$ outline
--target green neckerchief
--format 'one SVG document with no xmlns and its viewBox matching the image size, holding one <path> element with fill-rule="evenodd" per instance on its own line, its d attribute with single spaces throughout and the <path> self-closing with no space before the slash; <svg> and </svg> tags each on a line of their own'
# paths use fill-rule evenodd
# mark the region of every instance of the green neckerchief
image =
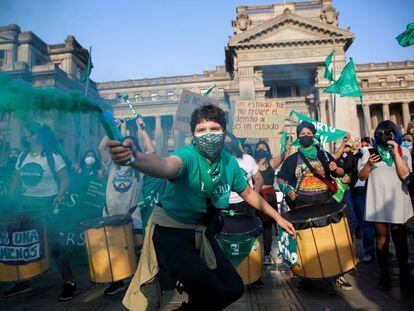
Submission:
<svg viewBox="0 0 414 311">
<path fill-rule="evenodd" d="M 394 158 L 392 154 L 392 148 L 388 147 L 383 147 L 379 145 L 378 144 L 377 149 L 378 151 L 382 161 L 384 161 L 388 166 L 392 166 L 392 165 L 394 162 Z"/>
<path fill-rule="evenodd" d="M 219 182 L 220 182 L 223 172 L 221 156 L 219 155 L 215 161 L 210 165 L 208 164 L 206 159 L 200 154 L 196 148 L 193 149 L 197 152 L 196 153 L 201 174 L 202 191 L 204 190 L 209 198 L 211 198 L 211 195 Z"/>
<path fill-rule="evenodd" d="M 308 158 L 314 160 L 318 159 L 317 158 L 317 149 L 313 144 L 312 148 L 308 149 L 305 149 L 301 147 L 299 147 L 299 151 Z"/>
</svg>

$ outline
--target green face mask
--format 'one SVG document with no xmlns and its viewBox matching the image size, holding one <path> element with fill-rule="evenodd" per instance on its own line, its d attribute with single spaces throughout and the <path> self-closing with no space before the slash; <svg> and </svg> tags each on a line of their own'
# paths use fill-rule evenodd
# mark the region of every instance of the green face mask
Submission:
<svg viewBox="0 0 414 311">
<path fill-rule="evenodd" d="M 197 136 L 193 136 L 192 143 L 196 148 L 202 156 L 212 161 L 216 159 L 222 150 L 224 146 L 224 133 L 210 133 L 202 134 Z"/>
</svg>

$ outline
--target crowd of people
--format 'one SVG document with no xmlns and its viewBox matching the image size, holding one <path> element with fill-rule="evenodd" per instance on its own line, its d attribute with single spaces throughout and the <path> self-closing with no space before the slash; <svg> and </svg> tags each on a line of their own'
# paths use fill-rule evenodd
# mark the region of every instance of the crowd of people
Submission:
<svg viewBox="0 0 414 311">
<path fill-rule="evenodd" d="M 138 269 L 129 286 L 123 302 L 130 310 L 144 310 L 149 306 L 159 306 L 160 291 L 174 289 L 178 282 L 190 299 L 177 310 L 221 310 L 242 296 L 244 286 L 240 277 L 215 238 L 222 228 L 222 210 L 260 218 L 263 230 L 263 264 L 275 264 L 272 252 L 278 225 L 295 238 L 295 227 L 283 217 L 282 204 L 292 211 L 307 206 L 334 202 L 332 186 L 327 180 L 334 179 L 342 184 L 344 193 L 340 200 L 346 205 L 346 213 L 354 239 L 362 239 L 363 251 L 361 262 L 367 265 L 377 259 L 380 269 L 379 288 L 386 290 L 391 287 L 389 241 L 392 236 L 399 268 L 401 288 L 412 288 L 408 263 L 409 248 L 406 223 L 413 215 L 414 178 L 412 172 L 412 148 L 414 123 L 409 123 L 403 135 L 393 122 L 386 120 L 378 124 L 373 137 L 353 138 L 347 134 L 331 155 L 317 139 L 315 125 L 305 121 L 299 124 L 296 129 L 297 147 L 290 145 L 279 155 L 272 155 L 269 143 L 262 139 L 254 145 L 244 144 L 227 129 L 224 111 L 212 104 L 196 108 L 191 117 L 192 144 L 176 150 L 167 157 L 157 156 L 142 119 L 137 117 L 129 127 L 118 123 L 125 137 L 123 143 L 104 137 L 99 145 L 84 152 L 77 166 L 71 164 L 50 128 L 44 124 L 32 122 L 26 124 L 22 133 L 21 149 L 13 148 L 8 151 L 7 162 L 1 173 L 1 186 L 2 213 L 32 212 L 44 214 L 51 254 L 62 277 L 64 288 L 58 300 L 69 300 L 75 296 L 77 288 L 67 251 L 59 239 L 59 228 L 56 224 L 72 179 L 84 189 L 90 179 L 106 181 L 105 205 L 93 216 L 104 217 L 129 214 L 131 218 L 135 245 L 140 256 Z M 7 297 L 31 291 L 30 280 L 16 282 L 3 296 Z M 122 280 L 109 284 L 105 291 L 105 295 L 112 295 L 126 288 L 126 283 Z M 352 285 L 343 274 L 334 277 L 334 283 L 343 290 L 352 290 Z M 260 278 L 250 285 L 256 288 L 266 287 Z M 301 279 L 300 286 L 305 289 L 309 284 L 309 279 Z M 283 193 L 283 201 L 277 198 L 277 192 Z M 154 187 L 158 189 L 155 196 Z"/>
</svg>

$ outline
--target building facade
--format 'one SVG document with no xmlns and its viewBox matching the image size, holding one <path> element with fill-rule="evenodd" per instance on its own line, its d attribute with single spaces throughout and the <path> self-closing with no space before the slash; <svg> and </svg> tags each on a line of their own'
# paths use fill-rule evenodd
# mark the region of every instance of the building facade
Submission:
<svg viewBox="0 0 414 311">
<path fill-rule="evenodd" d="M 364 125 L 361 105 L 358 98 L 335 97 L 336 114 L 332 110 L 334 97 L 322 91 L 329 85 L 329 81 L 323 78 L 325 58 L 335 49 L 335 74 L 337 79 L 346 63 L 346 52 L 354 39 L 354 34 L 348 29 L 341 28 L 338 24 L 338 12 L 333 6 L 332 0 L 277 3 L 257 6 L 241 6 L 236 9 L 236 18 L 232 21 L 233 33 L 228 42 L 225 55 L 225 66 L 217 66 L 215 70 L 209 70 L 197 75 L 105 82 L 97 84 L 100 95 L 106 99 L 114 101 L 114 114 L 121 118 L 133 116 L 131 112 L 122 100 L 117 99 L 117 94 L 128 93 L 135 110 L 144 115 L 154 141 L 157 145 L 157 151 L 165 154 L 170 150 L 182 145 L 185 141 L 181 134 L 172 130 L 172 124 L 182 90 L 188 90 L 198 93 L 202 93 L 215 82 L 217 86 L 210 95 L 219 101 L 231 120 L 235 102 L 239 99 L 248 100 L 262 98 L 277 98 L 285 101 L 288 107 L 307 114 L 323 122 L 348 131 L 354 136 L 361 136 L 374 129 L 378 122 L 384 119 L 391 119 L 402 127 L 407 124 L 411 113 L 414 113 L 414 61 L 362 64 L 356 66 L 357 73 L 364 95 L 368 129 Z"/>
<path fill-rule="evenodd" d="M 87 64 L 90 53 L 80 45 L 73 36 L 68 36 L 62 44 L 48 45 L 32 32 L 24 32 L 16 25 L 0 26 L 0 72 L 8 74 L 14 78 L 30 82 L 33 86 L 43 88 L 56 88 L 64 92 L 78 92 L 85 94 L 85 82 L 81 82 L 81 75 Z M 68 156 L 72 161 L 76 161 L 81 153 L 91 146 L 97 147 L 100 140 L 104 134 L 96 116 L 91 114 L 69 113 L 51 111 L 44 115 L 29 116 L 39 121 L 48 124 L 53 130 Z M 10 147 L 20 147 L 20 140 L 23 121 L 15 118 L 13 114 L 2 113 L 0 117 L 0 138 L 2 151 L 6 150 Z M 94 82 L 90 80 L 87 94 L 90 99 L 105 105 L 100 96 Z M 5 152 L 0 152 L 4 158 Z"/>
</svg>

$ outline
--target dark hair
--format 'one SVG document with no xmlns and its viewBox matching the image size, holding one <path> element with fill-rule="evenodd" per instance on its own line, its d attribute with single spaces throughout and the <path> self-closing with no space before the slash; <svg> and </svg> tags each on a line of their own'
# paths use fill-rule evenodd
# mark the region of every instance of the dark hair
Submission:
<svg viewBox="0 0 414 311">
<path fill-rule="evenodd" d="M 364 142 L 365 142 L 372 145 L 373 143 L 372 144 L 372 139 L 369 137 L 362 137 L 361 139 L 361 143 Z"/>
<path fill-rule="evenodd" d="M 246 147 L 248 149 L 247 153 L 250 155 L 253 155 L 253 153 L 250 145 L 248 144 L 244 144 L 242 145 L 243 151 Z"/>
<path fill-rule="evenodd" d="M 92 149 L 87 149 L 81 158 L 80 168 L 83 173 L 86 168 L 86 164 L 85 161 L 84 161 L 88 153 L 92 153 L 95 159 L 95 162 L 92 167 L 91 170 L 96 174 L 101 167 L 101 160 L 98 154 Z"/>
<path fill-rule="evenodd" d="M 266 146 L 268 155 L 267 154 L 266 160 L 269 161 L 272 157 L 269 145 L 267 145 L 269 144 L 265 141 L 262 140 L 258 142 L 255 146 L 254 152 L 255 156 L 255 160 L 258 161 L 261 159 L 258 159 L 256 153 L 257 155 L 258 146 L 262 144 Z"/>
<path fill-rule="evenodd" d="M 231 142 L 225 144 L 228 144 L 230 148 L 229 149 L 231 150 L 226 149 L 226 151 L 230 152 L 232 155 L 239 159 L 243 157 L 243 152 L 240 147 L 240 143 L 237 137 L 233 134 L 229 132 L 226 132 L 226 136 L 227 136 L 230 138 Z"/>
<path fill-rule="evenodd" d="M 50 127 L 46 124 L 42 124 L 34 121 L 25 124 L 25 127 L 29 133 L 36 136 L 37 143 L 42 146 L 41 155 L 47 157 L 47 163 L 51 171 L 57 184 L 59 181 L 56 170 L 53 154 L 60 155 L 65 162 L 66 166 L 68 167 L 66 160 L 67 160 L 64 154 L 60 144 Z M 22 166 L 21 165 L 27 156 L 30 150 L 26 149 L 22 154 L 19 161 L 18 166 Z"/>
<path fill-rule="evenodd" d="M 401 133 L 398 129 L 396 125 L 392 121 L 388 120 L 383 120 L 385 121 L 381 121 L 377 126 L 374 133 L 375 144 L 378 144 L 379 138 L 380 136 L 379 131 L 382 130 L 392 130 L 394 133 L 394 141 L 397 142 L 398 145 L 401 145 L 402 141 L 402 137 Z"/>
<path fill-rule="evenodd" d="M 309 129 L 313 134 L 314 135 L 316 134 L 316 130 L 315 126 L 311 123 L 307 121 L 303 121 L 298 125 L 296 130 L 298 138 L 299 136 L 301 131 L 305 128 Z"/>
<path fill-rule="evenodd" d="M 226 131 L 226 120 L 224 111 L 219 107 L 218 106 L 211 104 L 207 104 L 209 105 L 204 105 L 197 107 L 193 112 L 192 111 L 190 124 L 191 128 L 191 132 L 194 133 L 197 124 L 204 121 L 213 121 L 219 123 L 223 129 L 223 131 Z"/>
</svg>

